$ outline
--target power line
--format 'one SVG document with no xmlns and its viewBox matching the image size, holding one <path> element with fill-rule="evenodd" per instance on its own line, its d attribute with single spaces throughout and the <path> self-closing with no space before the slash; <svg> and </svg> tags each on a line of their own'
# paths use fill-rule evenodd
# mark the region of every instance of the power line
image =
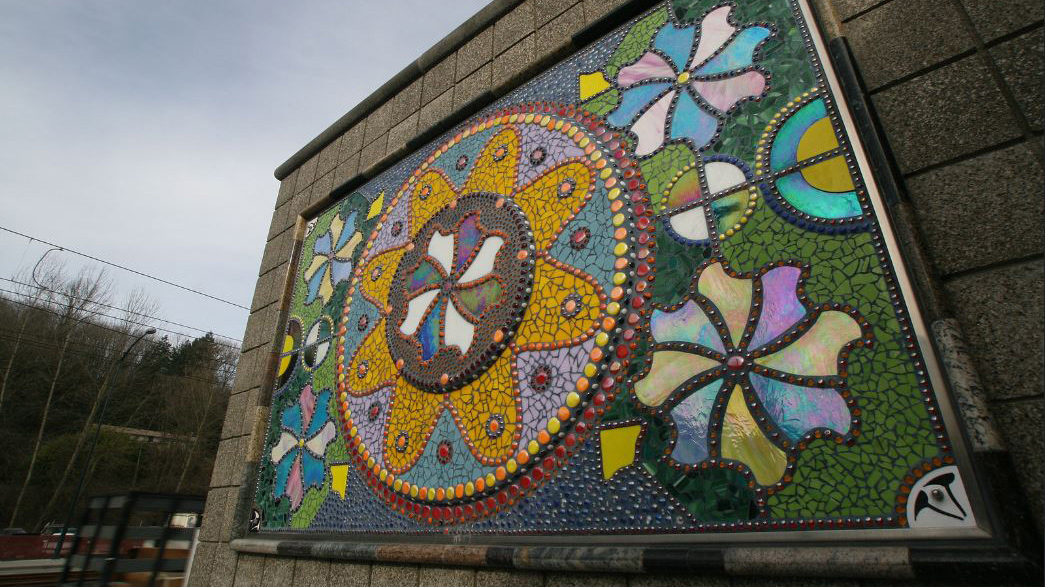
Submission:
<svg viewBox="0 0 1045 587">
<path fill-rule="evenodd" d="M 42 344 L 49 345 L 58 348 L 54 341 L 37 336 L 37 337 L 28 336 L 24 333 L 13 329 L 0 327 L 0 334 L 7 332 L 7 339 L 13 341 L 18 339 L 29 340 Z M 89 342 L 82 340 L 76 340 L 76 344 L 97 349 L 104 351 L 109 350 L 117 351 L 110 349 L 108 345 Z M 228 361 L 220 358 L 213 359 L 215 364 L 234 369 L 237 367 L 237 363 Z M 162 343 L 145 339 L 142 344 L 162 345 Z M 101 358 L 107 356 L 103 353 L 96 355 Z"/>
<path fill-rule="evenodd" d="M 90 302 L 93 304 L 106 308 L 141 316 L 148 319 L 156 320 L 198 332 L 207 332 L 238 343 L 242 343 L 239 338 L 217 333 L 212 330 L 207 330 L 160 318 L 159 316 L 134 311 L 124 308 L 120 308 L 99 302 Z M 40 287 L 29 283 L 0 276 L 0 280 L 7 281 L 28 287 Z M 64 291 L 58 291 L 45 287 L 43 288 L 65 298 L 74 298 Z M 8 289 L 3 289 L 3 291 L 11 291 Z M 26 294 L 20 294 L 22 297 Z"/>
<path fill-rule="evenodd" d="M 215 364 L 235 369 L 238 363 L 218 358 L 214 360 Z M 108 348 L 106 345 L 82 341 L 76 341 L 76 344 L 104 350 Z M 30 339 L 22 332 L 19 336 L 16 331 L 12 329 L 0 328 L 0 331 L 5 331 L 9 333 L 16 333 L 16 336 L 12 338 L 8 334 L 8 339 L 13 341 L 19 338 L 26 339 Z M 145 339 L 141 343 L 156 346 L 163 346 L 162 342 Z M 40 344 L 45 344 L 52 345 L 53 341 L 48 340 L 40 337 L 36 337 L 30 340 L 40 341 Z M 104 357 L 104 354 L 99 354 L 98 357 Z"/>
<path fill-rule="evenodd" d="M 68 318 L 68 317 L 50 309 L 29 304 L 1 296 L 0 299 L 25 307 L 45 312 L 55 315 L 62 318 Z M 115 329 L 101 324 L 96 321 L 90 321 L 86 318 L 81 319 L 73 319 L 72 322 L 85 323 L 98 328 L 127 336 L 127 332 Z M 158 341 L 153 341 L 146 339 L 142 343 L 156 345 L 163 345 Z M 213 342 L 217 345 L 224 346 L 231 349 L 238 350 L 238 348 L 228 345 L 224 345 L 215 341 Z"/>
<path fill-rule="evenodd" d="M 204 383 L 212 384 L 219 387 L 223 387 L 227 384 L 216 380 L 188 375 L 182 375 L 166 373 L 162 376 L 167 377 L 197 381 Z M 73 349 L 67 349 L 65 352 L 91 359 L 106 358 L 102 355 L 86 351 Z M 53 349 L 57 347 L 48 343 L 43 343 L 23 340 L 23 343 L 32 346 L 39 348 Z M 5 335 L 0 335 L 0 340 L 4 340 L 13 341 L 14 339 Z"/>
<path fill-rule="evenodd" d="M 128 319 L 110 315 L 103 312 L 81 308 L 77 311 L 108 318 L 112 320 L 120 321 L 139 326 L 143 326 L 155 328 L 158 330 L 188 338 L 198 338 L 193 335 L 156 326 L 151 324 L 140 322 L 136 322 Z M 29 298 L 29 295 L 21 292 L 0 288 L 0 292 L 4 292 L 22 296 Z M 215 340 L 215 344 L 236 350 L 240 350 L 240 347 L 220 342 Z M 90 301 L 93 305 L 98 303 Z"/>
<path fill-rule="evenodd" d="M 181 285 L 167 280 L 108 261 L 68 248 L 1 226 L 0 230 L 2 230 L 33 241 L 33 240 L 56 248 L 60 250 L 72 253 L 97 262 L 102 263 L 144 277 L 199 295 L 245 310 L 250 311 L 250 308 L 234 302 Z"/>
<path fill-rule="evenodd" d="M 59 346 L 49 341 L 34 340 L 24 336 L 20 337 L 13 337 L 7 334 L 0 334 L 0 340 L 4 340 L 13 342 L 20 339 L 23 344 L 34 347 L 44 349 L 57 349 Z M 163 376 L 183 379 L 187 379 L 221 386 L 225 384 L 215 378 L 213 379 L 189 375 L 164 373 Z M 66 351 L 83 357 L 95 359 L 105 359 L 110 358 L 101 353 L 91 352 L 83 350 L 68 349 Z M 96 345 L 91 345 L 90 343 L 76 342 L 72 344 L 86 347 L 103 348 Z M 216 363 L 231 366 L 231 364 L 220 361 L 215 361 Z"/>
</svg>

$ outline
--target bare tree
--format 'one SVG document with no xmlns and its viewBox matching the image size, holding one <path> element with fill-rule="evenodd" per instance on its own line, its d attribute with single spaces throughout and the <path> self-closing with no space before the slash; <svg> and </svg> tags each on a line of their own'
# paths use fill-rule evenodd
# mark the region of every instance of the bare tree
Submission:
<svg viewBox="0 0 1045 587">
<path fill-rule="evenodd" d="M 200 389 L 200 385 L 190 386 L 190 393 L 186 395 L 190 407 L 203 405 L 202 409 L 190 410 L 176 409 L 175 413 L 187 413 L 196 424 L 192 428 L 192 439 L 189 448 L 186 452 L 184 461 L 174 492 L 180 492 L 205 430 L 214 427 L 211 421 L 217 411 L 219 419 L 225 409 L 215 410 L 219 403 L 224 408 L 228 392 L 234 367 L 235 354 L 230 347 L 214 346 L 214 361 L 209 365 L 204 366 L 214 380 L 214 383 L 205 383 L 205 388 Z M 205 396 L 202 402 L 195 401 L 201 392 Z"/>
<path fill-rule="evenodd" d="M 4 370 L 3 380 L 0 384 L 0 414 L 2 412 L 8 384 L 11 378 L 12 369 L 18 352 L 21 345 L 26 328 L 30 321 L 33 309 L 40 300 L 40 295 L 44 293 L 44 289 L 16 285 L 16 289 L 27 289 L 32 291 L 24 292 L 19 292 L 25 297 L 31 298 L 31 302 L 19 310 L 19 326 L 12 350 Z M 30 277 L 29 270 L 24 270 L 16 274 L 16 282 L 27 283 Z"/>
<path fill-rule="evenodd" d="M 104 360 L 100 362 L 104 370 L 104 374 L 99 384 L 90 408 L 69 458 L 47 504 L 40 512 L 37 525 L 41 526 L 57 502 L 89 435 L 92 423 L 97 416 L 107 389 L 113 382 L 118 370 L 117 362 L 132 335 L 130 330 L 119 325 L 109 331 L 119 333 L 114 337 Z M 123 318 L 116 318 L 122 323 L 140 326 L 147 326 L 140 321 L 142 316 L 150 315 L 158 310 L 158 305 L 139 289 L 135 289 L 128 296 L 122 307 Z"/>
<path fill-rule="evenodd" d="M 58 317 L 53 334 L 56 341 L 60 341 L 60 349 L 41 417 L 26 473 L 12 511 L 9 526 L 14 526 L 26 491 L 30 484 L 63 366 L 71 339 L 85 320 L 100 303 L 104 304 L 111 290 L 111 284 L 104 271 L 92 271 L 82 270 L 73 280 L 66 280 L 62 266 L 53 263 L 39 267 L 38 275 L 33 276 L 41 290 L 38 302 L 42 308 Z"/>
</svg>

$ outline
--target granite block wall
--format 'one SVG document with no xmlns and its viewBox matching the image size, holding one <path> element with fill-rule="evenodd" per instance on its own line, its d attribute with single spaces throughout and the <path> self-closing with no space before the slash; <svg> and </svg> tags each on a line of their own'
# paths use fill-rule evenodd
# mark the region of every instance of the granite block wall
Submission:
<svg viewBox="0 0 1045 587">
<path fill-rule="evenodd" d="M 1042 6 L 1040 0 L 815 0 L 826 34 L 847 37 L 902 178 L 902 196 L 897 233 L 912 235 L 910 258 L 925 260 L 921 269 L 931 289 L 940 292 L 933 318 L 953 317 L 964 335 L 989 412 L 1016 466 L 1006 470 L 1018 495 L 1001 496 L 1005 507 L 1027 508 L 1040 533 L 1042 516 L 1043 308 L 1043 275 Z M 352 112 L 284 166 L 236 376 L 211 485 L 199 546 L 190 577 L 190 585 L 299 585 L 323 583 L 348 586 L 623 585 L 735 586 L 768 585 L 879 586 L 897 581 L 675 576 L 561 574 L 407 565 L 367 564 L 237 553 L 228 544 L 244 531 L 252 474 L 248 463 L 257 459 L 268 411 L 267 398 L 296 225 L 303 216 L 323 206 L 332 190 L 348 182 L 362 182 L 439 132 L 511 89 L 582 44 L 600 21 L 643 4 L 624 0 L 497 0 L 402 72 L 383 93 Z"/>
</svg>

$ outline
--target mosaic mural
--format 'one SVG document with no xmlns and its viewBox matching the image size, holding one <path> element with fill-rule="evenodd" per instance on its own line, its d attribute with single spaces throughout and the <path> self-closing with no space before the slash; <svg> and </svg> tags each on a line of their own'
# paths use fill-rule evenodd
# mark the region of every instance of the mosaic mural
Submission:
<svg viewBox="0 0 1045 587">
<path fill-rule="evenodd" d="M 652 9 L 541 75 L 468 122 L 402 161 L 308 223 L 295 265 L 293 293 L 275 381 L 271 417 L 255 492 L 254 527 L 265 532 L 409 534 L 653 534 L 975 525 L 962 476 L 887 243 L 869 190 L 797 3 L 678 0 Z"/>
</svg>

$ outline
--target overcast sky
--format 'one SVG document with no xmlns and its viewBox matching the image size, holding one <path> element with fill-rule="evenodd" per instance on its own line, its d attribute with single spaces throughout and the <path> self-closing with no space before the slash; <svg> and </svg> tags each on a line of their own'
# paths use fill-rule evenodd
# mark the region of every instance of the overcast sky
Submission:
<svg viewBox="0 0 1045 587">
<path fill-rule="evenodd" d="M 0 226 L 39 238 L 249 306 L 278 185 L 272 174 L 274 168 L 484 5 L 488 0 L 423 1 L 419 0 L 323 0 L 296 2 L 268 0 L 0 0 Z M 113 269 L 121 295 L 140 285 L 160 304 L 163 318 L 241 339 L 248 312 Z M 9 278 L 21 267 L 32 266 L 49 247 L 0 231 L 0 276 Z M 68 253 L 52 253 L 76 270 L 84 261 Z M 0 281 L 0 289 L 11 289 L 11 283 Z"/>
</svg>

